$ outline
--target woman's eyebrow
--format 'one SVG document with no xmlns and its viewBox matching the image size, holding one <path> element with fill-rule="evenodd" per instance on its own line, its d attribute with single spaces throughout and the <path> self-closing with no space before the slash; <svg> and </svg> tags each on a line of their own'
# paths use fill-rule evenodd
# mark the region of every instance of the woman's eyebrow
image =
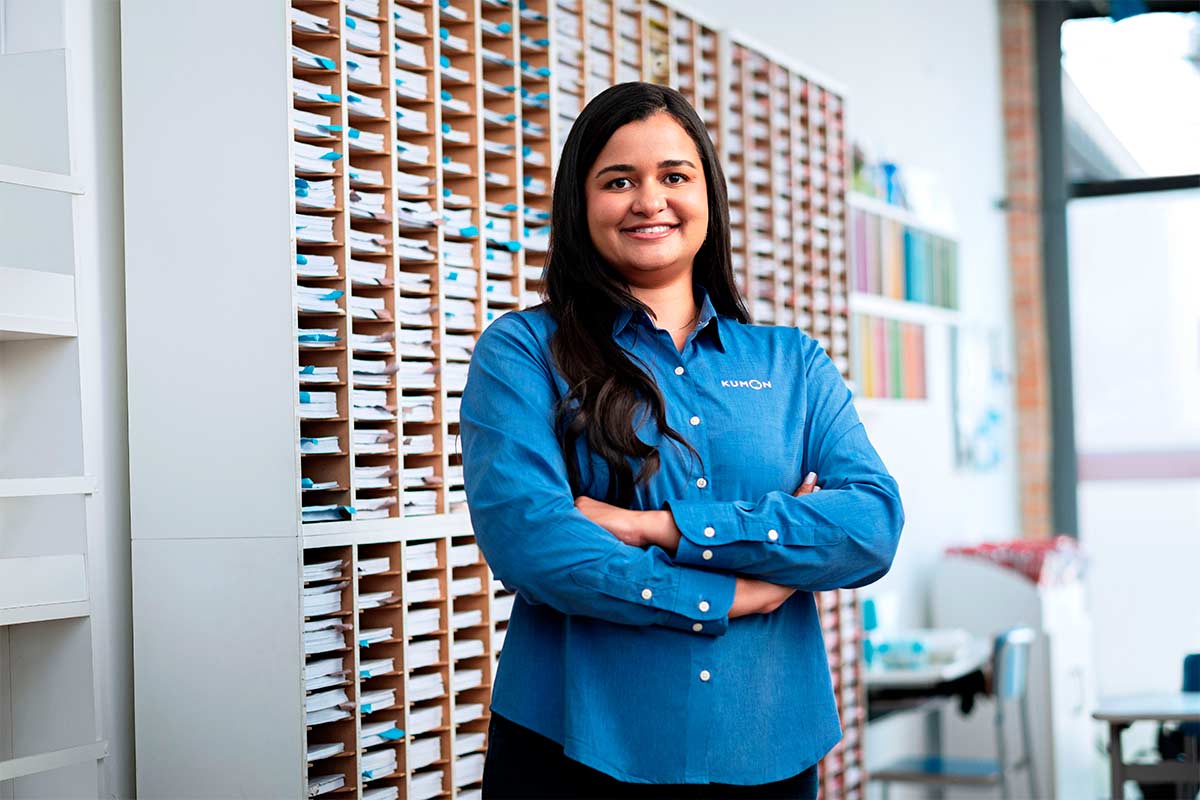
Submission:
<svg viewBox="0 0 1200 800">
<path fill-rule="evenodd" d="M 615 164 L 604 167 L 596 173 L 595 177 L 599 177 L 609 172 L 635 172 L 637 168 L 632 165 L 626 164 Z M 691 162 L 685 159 L 672 159 L 659 162 L 657 166 L 661 169 L 686 166 L 696 170 L 696 166 Z"/>
</svg>

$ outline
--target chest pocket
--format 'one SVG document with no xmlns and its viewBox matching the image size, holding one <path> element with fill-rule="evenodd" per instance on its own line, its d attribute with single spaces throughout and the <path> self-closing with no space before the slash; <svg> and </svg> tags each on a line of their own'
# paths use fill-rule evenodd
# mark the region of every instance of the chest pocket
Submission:
<svg viewBox="0 0 1200 800">
<path fill-rule="evenodd" d="M 727 476 L 724 482 L 727 488 L 735 491 L 739 499 L 754 500 L 771 491 L 782 490 L 793 491 L 802 480 L 804 432 L 806 421 L 803 406 L 789 402 L 789 393 L 773 388 L 738 387 L 719 387 L 717 407 L 708 413 L 713 421 L 708 438 L 712 473 L 716 477 Z M 732 477 L 734 486 L 727 484 Z"/>
</svg>

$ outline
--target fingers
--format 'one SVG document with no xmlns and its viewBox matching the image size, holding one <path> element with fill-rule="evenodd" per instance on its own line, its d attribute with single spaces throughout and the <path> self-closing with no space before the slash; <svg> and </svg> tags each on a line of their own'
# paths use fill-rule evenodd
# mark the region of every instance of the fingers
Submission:
<svg viewBox="0 0 1200 800">
<path fill-rule="evenodd" d="M 820 490 L 820 487 L 816 486 L 817 474 L 811 471 L 805 478 L 801 485 L 793 493 L 794 496 L 803 496 Z"/>
</svg>

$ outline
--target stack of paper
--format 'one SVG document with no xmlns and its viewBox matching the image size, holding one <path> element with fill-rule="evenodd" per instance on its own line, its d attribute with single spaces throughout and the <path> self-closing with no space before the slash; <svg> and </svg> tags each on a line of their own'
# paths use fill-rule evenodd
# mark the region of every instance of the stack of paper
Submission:
<svg viewBox="0 0 1200 800">
<path fill-rule="evenodd" d="M 470 73 L 465 69 L 453 66 L 449 57 L 445 55 L 441 55 L 439 62 L 439 71 L 442 76 L 447 82 L 468 83 L 470 80 Z"/>
<path fill-rule="evenodd" d="M 430 152 L 429 147 L 402 140 L 396 140 L 397 156 L 399 160 L 423 166 L 430 165 Z"/>
<path fill-rule="evenodd" d="M 297 135 L 311 137 L 324 137 L 335 135 L 335 130 L 332 126 L 332 121 L 329 116 L 299 109 L 293 108 L 291 113 L 293 129 Z"/>
<path fill-rule="evenodd" d="M 431 203 L 427 201 L 408 201 L 398 200 L 396 206 L 396 216 L 402 229 L 428 229 L 436 226 L 438 215 Z M 407 247 L 429 250 L 429 244 L 427 240 L 419 239 L 412 239 L 404 242 Z M 421 261 L 432 257 L 432 253 L 420 256 Z"/>
<path fill-rule="evenodd" d="M 506 186 L 510 185 L 511 181 L 508 175 L 502 172 L 490 170 L 485 170 L 485 180 L 488 185 L 493 186 Z"/>
<path fill-rule="evenodd" d="M 363 800 L 399 800 L 400 786 L 385 786 L 368 789 L 364 787 L 362 795 Z M 464 798 L 467 794 L 461 791 L 458 798 Z M 481 800 L 481 796 L 478 798 L 472 800 Z"/>
<path fill-rule="evenodd" d="M 546 156 L 542 151 L 536 150 L 530 146 L 523 147 L 523 159 L 526 164 L 539 167 L 546 167 Z M 532 212 L 532 218 L 536 221 L 550 221 L 550 212 L 540 209 L 532 209 L 527 206 L 526 213 L 526 217 L 530 218 Z"/>
<path fill-rule="evenodd" d="M 346 0 L 346 10 L 361 17 L 376 18 L 380 17 L 380 0 Z"/>
<path fill-rule="evenodd" d="M 443 49 L 459 52 L 465 52 L 467 48 L 467 40 L 461 37 L 451 34 L 447 28 L 444 27 L 440 29 L 440 33 Z"/>
<path fill-rule="evenodd" d="M 430 187 L 434 182 L 433 178 L 401 171 L 397 171 L 395 175 L 396 181 L 396 190 L 399 197 L 427 197 L 430 193 Z"/>
<path fill-rule="evenodd" d="M 514 265 L 513 256 L 511 252 L 504 251 L 491 248 L 487 248 L 485 252 L 485 267 L 489 275 L 508 276 L 514 276 Z"/>
<path fill-rule="evenodd" d="M 436 491 L 406 491 L 404 495 L 405 500 L 404 507 L 405 516 L 427 515 L 436 513 L 436 505 L 437 495 Z"/>
<path fill-rule="evenodd" d="M 331 243 L 336 241 L 333 227 L 335 218 L 301 213 L 297 213 L 295 217 L 296 237 L 299 242 L 308 242 Z"/>
<path fill-rule="evenodd" d="M 459 630 L 464 628 L 476 626 L 482 624 L 482 611 L 477 609 L 459 611 L 452 615 L 451 625 L 454 630 Z"/>
<path fill-rule="evenodd" d="M 343 33 L 347 46 L 356 50 L 370 52 L 377 52 L 381 47 L 381 29 L 378 23 L 348 15 L 345 19 L 345 28 Z"/>
<path fill-rule="evenodd" d="M 356 386 L 384 386 L 391 383 L 391 376 L 395 371 L 394 363 L 386 360 L 351 358 L 351 368 L 353 375 L 353 381 Z"/>
<path fill-rule="evenodd" d="M 479 559 L 479 552 L 478 545 L 473 543 L 454 545 L 450 550 L 450 566 L 455 567 L 470 566 L 478 563 Z"/>
<path fill-rule="evenodd" d="M 444 387 L 447 392 L 460 392 L 464 391 L 468 376 L 468 364 L 459 362 L 448 362 L 443 373 Z"/>
<path fill-rule="evenodd" d="M 404 434 L 401 440 L 401 453 L 408 455 L 417 455 L 433 453 L 435 450 L 435 444 L 432 434 L 417 435 L 411 434 Z M 413 493 L 411 494 L 418 495 L 423 493 Z M 431 492 L 430 495 L 435 494 Z"/>
<path fill-rule="evenodd" d="M 352 400 L 354 420 L 392 420 L 396 419 L 394 407 L 388 406 L 387 390 L 363 389 L 354 388 L 352 392 Z"/>
<path fill-rule="evenodd" d="M 363 691 L 360 695 L 359 701 L 362 714 L 369 714 L 375 711 L 389 708 L 395 705 L 395 689 L 388 688 L 370 691 Z"/>
<path fill-rule="evenodd" d="M 351 343 L 353 351 L 357 353 L 383 353 L 390 354 L 394 352 L 391 333 L 377 334 L 367 334 L 351 333 Z"/>
<path fill-rule="evenodd" d="M 484 756 L 481 752 L 463 756 L 456 760 L 453 773 L 456 786 L 463 786 L 483 780 Z"/>
<path fill-rule="evenodd" d="M 311 743 L 307 746 L 306 755 L 306 760 L 310 763 L 334 756 L 344 751 L 345 747 L 344 743 L 338 742 L 332 743 Z"/>
<path fill-rule="evenodd" d="M 498 596 L 493 599 L 492 609 L 494 621 L 506 621 L 510 618 L 513 604 L 515 600 L 515 595 L 510 594 L 502 596 Z"/>
<path fill-rule="evenodd" d="M 417 669 L 430 666 L 437 663 L 441 659 L 440 644 L 440 639 L 413 641 L 405 650 L 405 664 L 407 669 Z"/>
<path fill-rule="evenodd" d="M 296 258 L 296 272 L 298 277 L 307 278 L 337 277 L 339 271 L 337 263 L 334 257 L 329 255 L 320 255 L 297 253 Z"/>
<path fill-rule="evenodd" d="M 335 521 L 347 519 L 353 515 L 355 510 L 351 507 L 342 505 L 332 504 L 326 505 L 302 506 L 302 522 L 316 522 Z"/>
<path fill-rule="evenodd" d="M 535 265 L 527 265 L 522 268 L 522 274 L 526 279 L 528 281 L 540 281 L 542 278 L 543 268 Z"/>
<path fill-rule="evenodd" d="M 420 769 L 441 759 L 441 737 L 434 736 L 415 740 L 410 746 L 408 757 L 408 764 L 410 769 Z"/>
<path fill-rule="evenodd" d="M 303 581 L 310 582 L 340 578 L 342 569 L 348 563 L 343 558 L 315 563 L 305 563 L 303 569 Z"/>
<path fill-rule="evenodd" d="M 471 334 L 446 334 L 442 339 L 443 353 L 448 360 L 459 361 L 468 361 L 476 343 L 476 337 Z"/>
<path fill-rule="evenodd" d="M 322 33 L 331 33 L 330 24 L 328 18 L 321 17 L 293 7 L 290 10 L 292 25 L 294 30 L 303 32 Z"/>
<path fill-rule="evenodd" d="M 352 189 L 350 193 L 350 210 L 353 217 L 383 221 L 387 221 L 389 217 L 385 209 L 385 195 L 381 194 L 362 192 Z"/>
<path fill-rule="evenodd" d="M 370 644 L 388 640 L 392 638 L 392 629 L 390 626 L 378 628 L 360 629 L 358 639 L 359 647 L 369 647 Z"/>
<path fill-rule="evenodd" d="M 336 103 L 340 102 L 340 96 L 334 93 L 332 85 L 314 83 L 293 77 L 292 84 L 294 97 L 297 101 L 318 103 L 323 102 L 329 102 Z"/>
<path fill-rule="evenodd" d="M 399 236 L 396 241 L 396 254 L 401 261 L 420 262 L 434 261 L 435 256 L 427 240 Z M 424 273 L 405 273 L 397 276 L 402 286 L 417 288 L 430 289 L 431 277 Z M 403 219 L 402 226 L 410 228 L 426 225 L 404 211 L 398 211 L 398 217 Z M 433 227 L 431 222 L 428 227 Z"/>
<path fill-rule="evenodd" d="M 445 141 L 461 144 L 469 144 L 471 140 L 469 132 L 465 130 L 452 127 L 449 123 L 442 123 L 442 136 Z"/>
<path fill-rule="evenodd" d="M 469 269 L 474 267 L 473 244 L 468 242 L 444 242 L 442 251 L 443 265 L 451 267 L 460 267 Z M 469 273 L 463 273 L 464 276 L 469 276 Z M 447 275 L 444 270 L 443 276 Z"/>
<path fill-rule="evenodd" d="M 396 498 L 391 496 L 369 498 L 357 497 L 355 501 L 356 519 L 372 519 L 385 518 L 389 516 L 389 508 L 397 503 Z"/>
<path fill-rule="evenodd" d="M 444 268 L 442 272 L 444 294 L 448 297 L 462 299 L 474 299 L 478 297 L 478 284 L 479 276 L 476 270 L 468 268 Z M 451 257 L 447 255 L 444 259 L 445 263 L 454 260 L 465 260 L 460 257 Z M 469 257 L 465 259 L 468 264 L 474 263 Z M 466 245 L 469 255 L 470 245 Z M 447 246 L 455 243 L 446 242 Z"/>
<path fill-rule="evenodd" d="M 499 629 L 495 631 L 492 638 L 493 646 L 493 650 L 498 653 L 502 650 L 505 639 L 506 638 L 507 628 Z"/>
<path fill-rule="evenodd" d="M 484 61 L 489 64 L 493 64 L 505 66 L 511 66 L 515 63 L 502 53 L 488 48 L 481 48 L 481 55 Z"/>
<path fill-rule="evenodd" d="M 372 233 L 356 230 L 352 228 L 349 233 L 349 239 L 353 253 L 386 254 L 389 241 L 383 233 Z"/>
<path fill-rule="evenodd" d="M 396 281 L 401 287 L 402 291 L 414 293 L 427 292 L 431 290 L 432 280 L 432 276 L 427 273 L 417 273 L 405 271 L 399 271 L 396 275 Z M 430 252 L 428 257 L 432 258 L 432 253 Z"/>
<path fill-rule="evenodd" d="M 310 726 L 315 725 L 339 721 L 351 718 L 352 714 L 350 710 L 338 707 L 332 707 L 306 713 L 306 725 Z"/>
<path fill-rule="evenodd" d="M 306 624 L 303 636 L 305 654 L 309 655 L 333 651 L 345 647 L 345 637 L 344 632 L 347 628 L 336 618 L 328 618 L 319 620 L 312 620 Z"/>
<path fill-rule="evenodd" d="M 408 702 L 412 703 L 442 697 L 445 693 L 445 686 L 441 672 L 435 672 L 426 674 L 411 675 L 408 686 Z"/>
<path fill-rule="evenodd" d="M 337 61 L 317 54 L 295 45 L 292 45 L 291 49 L 293 64 L 296 66 L 311 69 L 333 71 L 337 69 Z"/>
<path fill-rule="evenodd" d="M 480 576 L 469 576 L 471 577 L 457 578 L 451 582 L 451 596 L 455 598 L 476 593 L 482 591 L 482 582 Z"/>
<path fill-rule="evenodd" d="M 465 490 L 461 489 L 452 489 L 447 492 L 447 498 L 448 512 L 455 513 L 467 510 L 467 499 Z"/>
<path fill-rule="evenodd" d="M 447 396 L 443 403 L 443 416 L 445 420 L 450 423 L 460 422 L 461 397 Z"/>
<path fill-rule="evenodd" d="M 377 86 L 382 83 L 381 64 L 379 59 L 354 53 L 346 59 L 346 64 L 349 83 L 358 85 Z"/>
<path fill-rule="evenodd" d="M 471 165 L 465 162 L 457 161 L 453 160 L 449 155 L 444 155 L 443 158 L 442 168 L 444 172 L 451 173 L 458 175 L 468 176 L 472 174 L 472 170 Z"/>
<path fill-rule="evenodd" d="M 327 436 L 325 437 L 301 437 L 300 442 L 300 450 L 302 454 L 340 454 L 341 452 L 339 437 L 335 436 Z"/>
<path fill-rule="evenodd" d="M 481 113 L 488 127 L 511 127 L 514 120 L 516 120 L 516 115 L 512 113 L 505 114 L 488 108 L 484 108 Z"/>
<path fill-rule="evenodd" d="M 441 610 L 437 608 L 425 608 L 423 609 L 409 609 L 408 616 L 407 634 L 411 636 L 417 636 L 432 633 L 438 630 L 441 625 Z"/>
<path fill-rule="evenodd" d="M 470 115 L 472 106 L 465 100 L 454 97 L 448 90 L 443 90 L 441 94 L 442 106 L 444 111 L 451 111 Z"/>
<path fill-rule="evenodd" d="M 470 733 L 464 732 L 459 732 L 456 737 L 454 748 L 455 755 L 460 756 L 483 749 L 486 737 L 485 733 L 481 732 Z M 461 797 L 462 793 L 458 795 Z"/>
<path fill-rule="evenodd" d="M 337 396 L 335 392 L 320 392 L 300 391 L 298 397 L 297 414 L 300 419 L 329 419 L 338 417 L 337 402 Z"/>
<path fill-rule="evenodd" d="M 483 704 L 479 703 L 458 703 L 454 713 L 454 725 L 460 725 L 474 720 L 483 716 L 484 711 Z"/>
<path fill-rule="evenodd" d="M 436 485 L 436 482 L 430 480 L 435 478 L 433 466 L 427 466 L 425 467 L 405 467 L 403 471 L 403 483 L 406 488 L 412 488 L 430 485 Z"/>
<path fill-rule="evenodd" d="M 422 570 L 437 569 L 439 565 L 437 546 L 436 542 L 409 545 L 405 550 L 404 563 L 404 569 L 409 572 Z"/>
<path fill-rule="evenodd" d="M 343 667 L 343 659 L 339 657 L 334 657 L 307 661 L 305 669 L 305 692 L 311 692 L 347 683 L 347 672 Z M 320 673 L 314 675 L 310 677 L 311 673 Z"/>
<path fill-rule="evenodd" d="M 434 359 L 436 355 L 431 345 L 433 338 L 433 331 L 429 329 L 402 329 L 397 332 L 398 351 L 404 357 L 410 359 Z"/>
<path fill-rule="evenodd" d="M 337 688 L 313 693 L 306 696 L 305 701 L 305 713 L 310 713 L 327 709 L 336 708 L 347 705 L 349 701 L 345 688 Z"/>
<path fill-rule="evenodd" d="M 330 481 L 318 481 L 306 476 L 301 478 L 300 487 L 303 492 L 318 491 L 337 489 L 341 488 L 339 484 L 336 480 Z"/>
<path fill-rule="evenodd" d="M 386 307 L 386 297 L 371 297 L 355 294 L 350 299 L 350 309 L 352 317 L 359 320 L 390 320 L 392 315 Z"/>
<path fill-rule="evenodd" d="M 337 366 L 330 366 L 326 367 L 310 365 L 306 365 L 298 367 L 298 381 L 302 384 L 322 384 L 337 383 L 339 379 Z"/>
<path fill-rule="evenodd" d="M 401 297 L 396 299 L 397 319 L 403 327 L 433 327 L 433 321 L 432 312 L 434 308 L 432 299 L 426 298 Z"/>
<path fill-rule="evenodd" d="M 416 423 L 434 421 L 434 397 L 426 395 L 405 396 L 400 399 L 402 418 L 404 422 Z M 436 365 L 430 364 L 428 368 L 436 371 Z M 413 362 L 405 362 L 406 367 L 415 363 Z"/>
<path fill-rule="evenodd" d="M 471 301 L 447 299 L 442 306 L 444 314 L 446 328 L 453 330 L 473 330 L 477 325 L 476 305 Z"/>
<path fill-rule="evenodd" d="M 463 639 L 455 641 L 453 648 L 453 659 L 457 661 L 482 656 L 485 650 L 483 641 L 478 639 Z"/>
<path fill-rule="evenodd" d="M 401 740 L 405 737 L 399 720 L 388 720 L 379 722 L 365 723 L 361 726 L 360 745 L 364 748 Z"/>
<path fill-rule="evenodd" d="M 410 800 L 428 800 L 442 793 L 442 787 L 444 772 L 440 769 L 413 775 L 411 779 Z"/>
<path fill-rule="evenodd" d="M 406 582 L 404 586 L 404 597 L 407 603 L 416 603 L 437 600 L 441 598 L 442 593 L 439 578 L 426 578 Z"/>
<path fill-rule="evenodd" d="M 401 129 L 423 133 L 429 133 L 427 114 L 425 112 L 397 105 L 395 110 L 396 124 L 398 130 Z"/>
<path fill-rule="evenodd" d="M 401 34 L 406 33 L 424 35 L 428 33 L 424 15 L 420 10 L 406 8 L 401 4 L 392 2 L 392 11 L 397 33 Z"/>
<path fill-rule="evenodd" d="M 342 155 L 331 148 L 297 141 L 293 143 L 294 166 L 297 172 L 306 173 L 332 174 L 336 172 L 335 162 L 341 159 Z"/>
<path fill-rule="evenodd" d="M 511 281 L 487 280 L 485 285 L 486 287 L 486 298 L 489 303 L 508 304 L 514 304 L 518 302 L 517 297 L 513 294 Z"/>
<path fill-rule="evenodd" d="M 402 361 L 397 368 L 397 383 L 403 390 L 418 389 L 432 389 L 436 388 L 437 365 L 433 362 L 415 361 Z"/>
<path fill-rule="evenodd" d="M 477 687 L 482 683 L 482 669 L 471 669 L 461 670 L 455 670 L 453 677 L 453 691 L 456 693 Z"/>
<path fill-rule="evenodd" d="M 549 244 L 550 230 L 549 226 L 542 226 L 533 228 L 525 228 L 523 240 L 523 246 L 528 249 L 540 252 L 547 251 Z"/>
<path fill-rule="evenodd" d="M 362 576 L 373 575 L 391 571 L 391 560 L 389 556 L 380 556 L 376 557 L 360 558 L 357 563 L 357 575 Z"/>
<path fill-rule="evenodd" d="M 473 203 L 472 199 L 466 195 L 453 192 L 449 187 L 443 187 L 444 206 L 448 208 L 464 208 L 471 207 Z"/>
<path fill-rule="evenodd" d="M 508 242 L 512 240 L 512 220 L 504 217 L 486 216 L 484 226 L 487 239 L 490 244 L 494 244 L 501 247 L 506 247 Z"/>
<path fill-rule="evenodd" d="M 395 671 L 394 658 L 388 657 L 389 658 L 367 659 L 360 660 L 359 669 L 359 675 L 360 679 L 366 679 L 386 674 Z"/>
<path fill-rule="evenodd" d="M 381 119 L 387 117 L 381 99 L 353 92 L 348 92 L 346 97 L 348 112 L 353 117 L 361 117 L 375 119 Z M 354 136 L 354 129 L 350 129 L 351 135 Z M 382 134 L 372 134 L 372 136 L 378 135 L 382 138 Z"/>
<path fill-rule="evenodd" d="M 391 748 L 369 751 L 361 755 L 361 765 L 363 781 L 367 781 L 387 776 L 396 772 L 398 766 L 396 749 Z"/>
<path fill-rule="evenodd" d="M 419 73 L 397 68 L 394 72 L 395 92 L 397 99 L 411 99 L 423 101 L 428 99 L 428 82 L 426 77 Z"/>
<path fill-rule="evenodd" d="M 397 65 L 405 65 L 419 67 L 427 66 L 424 47 L 419 44 L 408 42 L 397 38 L 394 42 L 394 60 Z M 424 20 L 422 19 L 421 27 L 424 27 Z"/>
<path fill-rule="evenodd" d="M 391 478 L 396 472 L 392 467 L 385 465 L 374 465 L 360 466 L 356 464 L 353 469 L 353 476 L 355 484 L 359 489 L 379 489 L 392 487 Z"/>
<path fill-rule="evenodd" d="M 380 186 L 384 185 L 383 173 L 379 170 L 372 170 L 356 167 L 352 165 L 348 168 L 348 173 L 352 183 L 374 186 Z"/>
<path fill-rule="evenodd" d="M 484 146 L 485 152 L 489 154 L 503 156 L 509 156 L 515 154 L 515 145 L 484 139 Z"/>
<path fill-rule="evenodd" d="M 307 796 L 311 798 L 323 795 L 337 790 L 341 788 L 345 785 L 345 778 L 343 774 L 337 774 L 333 775 L 328 775 L 309 777 L 307 784 Z M 429 798 L 437 794 L 435 791 L 433 795 L 427 795 L 421 800 L 429 800 Z"/>
<path fill-rule="evenodd" d="M 387 262 L 373 262 L 350 258 L 348 273 L 354 286 L 387 286 L 391 285 L 387 278 Z"/>
<path fill-rule="evenodd" d="M 460 21 L 465 21 L 469 16 L 467 11 L 462 8 L 452 5 L 446 0 L 446 2 L 441 2 L 441 16 Z"/>
<path fill-rule="evenodd" d="M 433 706 L 411 709 L 409 716 L 410 723 L 409 732 L 414 735 L 418 735 L 442 726 L 443 722 L 443 707 L 439 704 Z"/>
</svg>

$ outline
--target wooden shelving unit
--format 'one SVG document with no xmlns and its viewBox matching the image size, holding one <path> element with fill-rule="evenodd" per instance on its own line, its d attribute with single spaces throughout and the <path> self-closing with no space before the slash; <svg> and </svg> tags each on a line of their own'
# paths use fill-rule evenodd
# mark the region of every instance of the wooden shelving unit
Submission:
<svg viewBox="0 0 1200 800">
<path fill-rule="evenodd" d="M 184 29 L 214 29 L 223 22 L 213 8 L 129 0 L 124 7 L 126 114 L 240 118 L 257 138 L 239 142 L 239 169 L 214 164 L 212 180 L 237 181 L 261 204 L 257 215 L 231 219 L 197 197 L 180 199 L 185 226 L 159 226 L 160 209 L 136 201 L 127 209 L 128 239 L 139 243 L 128 262 L 130 333 L 148 344 L 130 369 L 131 405 L 142 411 L 133 440 L 135 613 L 139 618 L 139 761 L 143 791 L 165 790 L 184 776 L 211 795 L 478 798 L 492 682 L 513 601 L 474 549 L 463 489 L 458 413 L 471 351 L 482 329 L 505 312 L 541 302 L 554 176 L 563 141 L 584 103 L 615 82 L 641 79 L 674 85 L 693 102 L 721 153 L 729 184 L 738 280 L 758 323 L 799 325 L 819 339 L 845 374 L 849 352 L 843 100 L 838 86 L 665 0 L 291 0 L 290 6 L 246 8 L 211 75 L 189 76 L 166 98 L 149 76 L 202 57 L 206 46 L 190 37 L 166 50 L 159 35 L 166 19 Z M 126 168 L 130 197 L 166 192 L 173 156 L 128 130 Z M 860 797 L 861 729 L 824 774 L 825 797 Z M 167 738 L 181 728 L 194 733 L 189 758 L 232 765 L 254 751 L 256 785 L 232 784 L 224 772 L 196 773 Z M 191 346 L 186 364 L 167 357 L 194 328 L 214 318 L 239 346 L 238 357 Z M 825 633 L 833 654 L 856 648 L 853 592 L 820 598 L 836 604 Z M 219 731 L 199 697 L 250 693 L 260 713 Z M 158 644 L 183 639 L 247 653 L 239 669 L 195 667 L 200 655 Z M 860 724 L 853 669 L 832 663 L 847 731 Z M 225 232 L 214 253 L 181 252 L 174 243 L 198 225 Z M 196 273 L 241 291 L 193 298 L 179 288 Z M 209 134 L 173 124 L 164 134 L 184 150 L 212 146 Z M 237 404 L 211 402 L 213 376 L 247 390 Z M 156 443 L 180 437 L 206 443 L 194 460 Z M 213 81 L 237 82 L 244 91 L 220 98 L 206 88 Z M 181 583 L 211 600 L 199 607 L 172 594 Z M 169 420 L 146 411 L 165 402 L 167 385 L 178 411 Z M 220 625 L 221 613 L 254 612 L 236 631 Z M 290 118 L 261 98 L 287 95 Z M 148 255 L 155 250 L 172 252 L 170 271 Z M 169 314 L 153 299 L 183 295 Z M 186 694 L 163 712 L 161 698 Z"/>
</svg>

